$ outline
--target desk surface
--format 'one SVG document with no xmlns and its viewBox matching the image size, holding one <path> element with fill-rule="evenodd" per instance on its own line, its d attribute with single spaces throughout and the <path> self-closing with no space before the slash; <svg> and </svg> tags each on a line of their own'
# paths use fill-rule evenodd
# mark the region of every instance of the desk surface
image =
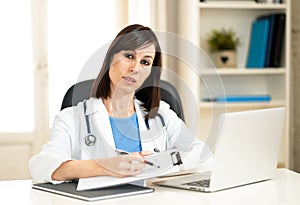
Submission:
<svg viewBox="0 0 300 205">
<path fill-rule="evenodd" d="M 40 205 L 58 205 L 101 204 L 123 204 L 138 205 L 177 204 L 185 205 L 189 204 L 214 205 L 228 204 L 232 205 L 236 204 L 241 205 L 253 204 L 258 205 L 277 205 L 281 204 L 288 205 L 300 205 L 300 174 L 291 171 L 286 169 L 278 169 L 276 176 L 273 180 L 257 183 L 236 188 L 221 191 L 213 193 L 203 193 L 177 189 L 154 186 L 155 192 L 153 193 L 105 200 L 93 202 L 88 202 L 41 191 L 31 189 L 31 180 L 22 180 L 0 181 L 0 192 L 1 190 L 0 204 Z"/>
</svg>

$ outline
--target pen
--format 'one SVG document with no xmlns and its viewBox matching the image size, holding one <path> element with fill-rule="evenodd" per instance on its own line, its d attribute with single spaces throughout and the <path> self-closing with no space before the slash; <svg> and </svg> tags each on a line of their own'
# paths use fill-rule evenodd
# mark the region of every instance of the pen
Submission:
<svg viewBox="0 0 300 205">
<path fill-rule="evenodd" d="M 144 163 L 157 168 L 160 168 L 160 166 L 146 160 L 144 160 Z"/>
<path fill-rule="evenodd" d="M 132 154 L 128 152 L 123 150 L 118 149 L 114 150 L 119 154 L 121 155 Z M 160 166 L 155 164 L 152 162 L 145 160 L 144 159 L 144 163 L 157 168 L 160 168 Z"/>
</svg>

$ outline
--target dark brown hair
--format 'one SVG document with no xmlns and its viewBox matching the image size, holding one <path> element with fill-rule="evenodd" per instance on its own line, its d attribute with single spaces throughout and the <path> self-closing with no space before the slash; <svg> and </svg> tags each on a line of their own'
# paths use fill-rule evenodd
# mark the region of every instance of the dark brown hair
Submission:
<svg viewBox="0 0 300 205">
<path fill-rule="evenodd" d="M 155 55 L 152 66 L 150 74 L 143 84 L 135 94 L 136 98 L 141 101 L 146 112 L 149 112 L 144 118 L 154 118 L 156 115 L 158 110 L 160 99 L 160 92 L 159 83 L 161 74 L 162 58 L 161 49 L 157 38 L 154 32 L 148 27 L 143 26 L 141 25 L 135 24 L 126 27 L 118 33 L 116 37 L 111 44 L 107 52 L 101 69 L 93 85 L 91 92 L 91 97 L 108 99 L 107 98 L 111 97 L 111 82 L 109 76 L 109 70 L 113 56 L 123 50 L 135 50 L 151 44 L 155 45 Z"/>
</svg>

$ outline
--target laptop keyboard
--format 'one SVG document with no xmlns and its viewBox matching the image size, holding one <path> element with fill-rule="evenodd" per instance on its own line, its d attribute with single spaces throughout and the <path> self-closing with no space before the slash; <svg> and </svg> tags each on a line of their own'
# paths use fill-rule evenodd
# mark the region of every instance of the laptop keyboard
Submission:
<svg viewBox="0 0 300 205">
<path fill-rule="evenodd" d="M 209 187 L 210 181 L 210 179 L 205 179 L 203 180 L 199 180 L 186 183 L 182 184 L 183 185 L 198 187 Z"/>
</svg>

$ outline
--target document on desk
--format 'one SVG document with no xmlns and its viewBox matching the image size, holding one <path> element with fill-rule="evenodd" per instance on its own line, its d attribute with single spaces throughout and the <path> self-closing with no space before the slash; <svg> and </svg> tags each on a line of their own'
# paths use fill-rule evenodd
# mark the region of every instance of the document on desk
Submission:
<svg viewBox="0 0 300 205">
<path fill-rule="evenodd" d="M 87 190 L 91 190 L 91 189 L 108 187 L 116 185 L 124 184 L 147 179 L 159 176 L 161 176 L 181 171 L 178 165 L 182 164 L 180 153 L 177 149 L 173 149 L 166 151 L 147 156 L 143 157 L 148 161 L 158 166 L 150 166 L 148 163 L 141 172 L 141 173 L 136 176 L 132 177 L 127 177 L 121 178 L 106 176 L 102 176 L 86 178 L 79 179 L 77 187 L 77 191 Z"/>
</svg>

